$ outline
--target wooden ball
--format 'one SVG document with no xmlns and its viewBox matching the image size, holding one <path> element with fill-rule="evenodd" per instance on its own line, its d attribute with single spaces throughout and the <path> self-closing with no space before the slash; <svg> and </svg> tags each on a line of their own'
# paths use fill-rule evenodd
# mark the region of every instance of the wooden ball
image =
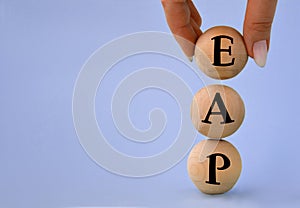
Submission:
<svg viewBox="0 0 300 208">
<path fill-rule="evenodd" d="M 243 101 L 239 94 L 233 89 L 227 86 L 223 85 L 210 85 L 203 88 L 196 93 L 193 99 L 191 107 L 191 116 L 192 122 L 197 130 L 204 135 L 210 138 L 223 138 L 228 136 L 232 134 L 239 128 L 243 121 L 245 114 L 245 109 Z"/>
<path fill-rule="evenodd" d="M 209 139 L 202 141 L 195 146 L 190 153 L 188 160 L 187 167 L 189 176 L 198 189 L 204 193 L 209 194 L 221 194 L 226 192 L 230 190 L 236 183 L 240 175 L 242 167 L 242 164 L 240 156 L 236 148 L 230 143 L 224 140 L 215 140 Z"/>
<path fill-rule="evenodd" d="M 212 78 L 217 79 L 228 79 L 233 77 L 240 73 L 246 64 L 248 59 L 247 51 L 244 42 L 242 35 L 236 30 L 230 27 L 224 26 L 217 26 L 207 30 L 207 31 L 203 33 L 197 41 L 195 49 L 195 59 L 198 66 L 206 75 Z"/>
</svg>

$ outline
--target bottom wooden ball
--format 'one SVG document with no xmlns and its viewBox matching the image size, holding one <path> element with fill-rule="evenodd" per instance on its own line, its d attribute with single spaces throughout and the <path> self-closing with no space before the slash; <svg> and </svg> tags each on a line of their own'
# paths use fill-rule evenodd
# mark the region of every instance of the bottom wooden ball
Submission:
<svg viewBox="0 0 300 208">
<path fill-rule="evenodd" d="M 209 139 L 202 141 L 195 146 L 190 153 L 188 160 L 187 167 L 189 176 L 198 189 L 204 193 L 209 194 L 220 194 L 224 193 L 228 191 L 234 186 L 238 179 L 240 175 L 242 166 L 240 155 L 235 147 L 230 143 L 224 140 L 217 140 Z"/>
</svg>

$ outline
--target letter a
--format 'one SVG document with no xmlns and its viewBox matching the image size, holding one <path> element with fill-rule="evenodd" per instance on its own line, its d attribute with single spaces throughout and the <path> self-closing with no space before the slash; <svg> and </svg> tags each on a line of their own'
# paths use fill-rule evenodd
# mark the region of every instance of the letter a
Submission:
<svg viewBox="0 0 300 208">
<path fill-rule="evenodd" d="M 219 124 L 223 124 L 230 123 L 234 122 L 234 120 L 232 120 L 227 110 L 221 97 L 220 93 L 216 93 L 214 99 L 206 116 L 204 120 L 201 121 L 204 123 L 210 124 L 212 123 L 209 119 L 211 115 L 222 115 L 224 121 Z M 215 104 L 216 102 L 218 106 L 220 111 L 218 112 L 212 112 L 213 108 Z"/>
</svg>

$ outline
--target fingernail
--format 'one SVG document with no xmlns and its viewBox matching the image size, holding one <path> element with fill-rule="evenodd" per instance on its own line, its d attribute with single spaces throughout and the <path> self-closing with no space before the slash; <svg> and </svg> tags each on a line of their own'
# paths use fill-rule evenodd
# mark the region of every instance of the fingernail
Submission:
<svg viewBox="0 0 300 208">
<path fill-rule="evenodd" d="M 191 63 L 193 60 L 193 56 L 189 57 L 188 58 Z"/>
<path fill-rule="evenodd" d="M 267 52 L 268 54 L 267 48 L 267 44 L 266 40 L 260 40 L 262 41 L 255 42 L 253 46 L 253 48 L 254 60 L 258 66 L 263 67 L 265 66 L 267 57 Z"/>
</svg>

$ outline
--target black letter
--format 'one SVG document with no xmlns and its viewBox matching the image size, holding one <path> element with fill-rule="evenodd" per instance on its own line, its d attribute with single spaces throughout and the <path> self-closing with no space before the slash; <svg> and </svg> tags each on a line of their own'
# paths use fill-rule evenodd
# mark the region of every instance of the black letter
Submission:
<svg viewBox="0 0 300 208">
<path fill-rule="evenodd" d="M 221 63 L 221 52 L 228 52 L 231 57 L 231 47 L 230 45 L 228 49 L 222 49 L 221 46 L 221 39 L 224 38 L 229 39 L 233 45 L 233 38 L 225 35 L 219 35 L 221 36 L 217 36 L 210 39 L 213 40 L 214 40 L 214 61 L 213 65 L 216 66 L 227 66 L 234 65 L 235 58 L 232 58 L 232 61 L 229 63 Z"/>
<path fill-rule="evenodd" d="M 215 153 L 206 157 L 209 158 L 209 180 L 204 182 L 209 184 L 220 185 L 220 184 L 221 183 L 216 181 L 216 168 L 217 168 L 217 170 L 223 170 L 227 169 L 230 165 L 230 161 L 228 157 L 223 154 L 219 153 Z M 222 158 L 224 162 L 223 166 L 221 167 L 216 167 L 216 159 L 217 156 L 223 157 Z"/>
<path fill-rule="evenodd" d="M 206 116 L 206 118 L 201 122 L 210 124 L 213 123 L 209 121 L 210 115 L 222 115 L 224 121 L 219 124 L 222 124 L 231 123 L 235 121 L 231 119 L 229 114 L 228 113 L 223 101 L 221 97 L 220 93 L 216 93 L 214 99 Z M 220 112 L 212 112 L 213 107 L 216 102 L 217 102 Z"/>
</svg>

